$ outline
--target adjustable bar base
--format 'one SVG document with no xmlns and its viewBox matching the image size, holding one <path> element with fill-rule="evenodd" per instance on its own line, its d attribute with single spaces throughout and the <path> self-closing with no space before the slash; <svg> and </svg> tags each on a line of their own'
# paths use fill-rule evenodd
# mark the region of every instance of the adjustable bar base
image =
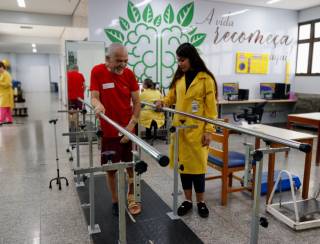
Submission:
<svg viewBox="0 0 320 244">
<path fill-rule="evenodd" d="M 313 198 L 312 199 L 302 200 L 296 202 L 299 210 L 299 219 L 300 220 L 296 221 L 294 213 L 293 201 L 281 203 L 281 208 L 279 203 L 272 204 L 267 206 L 266 211 L 272 215 L 277 219 L 290 227 L 295 230 L 301 230 L 320 227 L 320 201 Z"/>
</svg>

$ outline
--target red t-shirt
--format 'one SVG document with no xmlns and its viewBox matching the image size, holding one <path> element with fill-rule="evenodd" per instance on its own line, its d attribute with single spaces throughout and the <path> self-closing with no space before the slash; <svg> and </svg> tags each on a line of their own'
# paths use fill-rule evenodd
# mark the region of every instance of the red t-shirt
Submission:
<svg viewBox="0 0 320 244">
<path fill-rule="evenodd" d="M 68 99 L 70 100 L 74 100 L 78 98 L 79 97 L 83 99 L 84 97 L 84 82 L 85 80 L 83 75 L 77 71 L 69 71 L 67 72 L 68 90 Z"/>
<path fill-rule="evenodd" d="M 133 72 L 127 68 L 124 70 L 122 75 L 115 74 L 109 71 L 105 65 L 106 64 L 99 64 L 94 67 L 91 72 L 90 91 L 98 91 L 100 95 L 100 101 L 104 106 L 106 111 L 105 115 L 123 127 L 126 127 L 132 117 L 133 111 L 131 104 L 131 92 L 138 91 L 139 87 L 137 81 Z M 119 137 L 119 132 L 113 126 L 101 119 L 100 122 L 104 137 Z"/>
</svg>

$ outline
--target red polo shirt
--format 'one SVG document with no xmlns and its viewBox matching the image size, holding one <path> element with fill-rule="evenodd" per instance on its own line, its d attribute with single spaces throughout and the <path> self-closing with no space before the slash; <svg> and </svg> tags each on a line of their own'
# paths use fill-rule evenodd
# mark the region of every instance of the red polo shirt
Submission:
<svg viewBox="0 0 320 244">
<path fill-rule="evenodd" d="M 90 91 L 98 91 L 100 95 L 100 101 L 104 106 L 106 111 L 105 115 L 123 127 L 126 127 L 130 120 L 132 116 L 133 112 L 131 104 L 131 92 L 138 91 L 139 87 L 137 81 L 133 72 L 127 68 L 124 71 L 122 75 L 115 74 L 109 71 L 105 65 L 106 64 L 99 64 L 94 67 L 91 72 Z M 119 132 L 113 126 L 101 119 L 100 122 L 104 137 L 119 137 Z"/>
<path fill-rule="evenodd" d="M 77 71 L 68 71 L 67 75 L 68 87 L 68 99 L 70 100 L 74 100 L 78 98 L 79 97 L 83 99 L 84 97 L 84 82 L 85 80 L 82 74 Z"/>
</svg>

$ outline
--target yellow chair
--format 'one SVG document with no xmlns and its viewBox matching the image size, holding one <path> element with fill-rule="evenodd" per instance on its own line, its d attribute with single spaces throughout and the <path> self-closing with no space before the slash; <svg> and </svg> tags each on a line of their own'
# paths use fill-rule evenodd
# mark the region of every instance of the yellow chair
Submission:
<svg viewBox="0 0 320 244">
<path fill-rule="evenodd" d="M 217 176 L 207 176 L 205 180 L 221 179 L 222 186 L 221 191 L 221 205 L 227 205 L 227 194 L 232 192 L 236 192 L 246 190 L 252 190 L 245 187 L 240 186 L 236 187 L 232 187 L 233 179 L 235 179 L 241 182 L 243 179 L 233 174 L 234 172 L 244 171 L 245 167 L 245 154 L 233 151 L 229 151 L 228 141 L 229 139 L 230 130 L 225 128 L 220 128 L 216 130 L 220 132 L 212 133 L 212 141 L 209 147 L 208 166 L 213 168 L 221 172 L 221 175 Z M 255 172 L 255 168 L 254 166 L 253 172 Z"/>
</svg>

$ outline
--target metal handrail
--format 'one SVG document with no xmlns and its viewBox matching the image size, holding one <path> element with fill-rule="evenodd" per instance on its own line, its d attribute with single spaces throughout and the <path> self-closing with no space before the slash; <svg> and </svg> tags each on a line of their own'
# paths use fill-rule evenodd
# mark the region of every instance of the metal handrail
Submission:
<svg viewBox="0 0 320 244">
<path fill-rule="evenodd" d="M 219 119 L 215 120 L 184 112 L 173 109 L 166 107 L 162 107 L 161 110 L 168 112 L 169 112 L 186 116 L 195 119 L 209 123 L 218 126 L 222 127 L 239 132 L 253 136 L 263 139 L 268 142 L 273 142 L 281 144 L 289 147 L 294 148 L 306 153 L 311 151 L 311 147 L 309 144 L 305 143 L 301 143 L 291 140 L 287 140 L 279 137 L 271 136 L 267 134 L 250 129 L 246 128 L 242 128 L 242 127 L 225 122 L 224 122 Z M 141 101 L 141 104 L 149 106 L 156 108 L 156 105 L 151 103 Z"/>
<path fill-rule="evenodd" d="M 137 136 L 131 133 L 114 121 L 105 115 L 104 113 L 100 112 L 99 115 L 105 121 L 113 126 L 120 132 L 125 136 L 127 137 L 136 144 L 140 146 L 144 151 L 150 155 L 162 166 L 167 166 L 169 163 L 169 158 L 165 155 L 162 154 L 156 149 L 147 143 Z M 91 105 L 80 98 L 77 99 L 90 108 L 93 109 Z"/>
</svg>

